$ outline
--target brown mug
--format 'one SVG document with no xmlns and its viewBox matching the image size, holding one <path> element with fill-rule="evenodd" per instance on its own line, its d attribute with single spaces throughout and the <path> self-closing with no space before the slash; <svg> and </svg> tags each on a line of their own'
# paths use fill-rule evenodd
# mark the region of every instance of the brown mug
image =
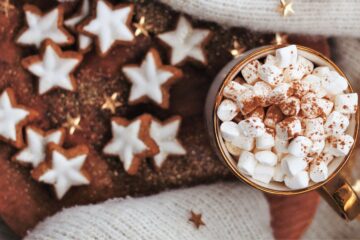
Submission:
<svg viewBox="0 0 360 240">
<path fill-rule="evenodd" d="M 292 195 L 299 194 L 315 190 L 318 190 L 325 199 L 341 217 L 347 220 L 351 220 L 357 217 L 360 213 L 360 198 L 349 183 L 341 176 L 341 171 L 347 163 L 356 144 L 354 143 L 348 155 L 344 157 L 335 158 L 328 166 L 329 172 L 329 176 L 325 181 L 317 183 L 311 183 L 307 188 L 296 190 L 290 190 L 280 183 L 272 182 L 268 184 L 264 184 L 256 182 L 240 172 L 237 168 L 236 163 L 225 147 L 225 143 L 220 134 L 219 128 L 220 122 L 216 115 L 217 109 L 223 98 L 223 88 L 238 75 L 244 66 L 253 60 L 264 58 L 266 55 L 275 53 L 276 49 L 286 46 L 287 45 L 271 45 L 253 49 L 244 53 L 227 64 L 219 73 L 216 77 L 211 86 L 208 93 L 205 106 L 205 115 L 207 128 L 213 148 L 219 157 L 230 169 L 234 175 L 252 187 L 271 194 L 282 195 Z M 335 70 L 348 81 L 349 85 L 347 92 L 354 92 L 348 79 L 338 66 L 322 54 L 312 49 L 303 46 L 297 45 L 298 53 L 311 61 L 316 65 L 321 66 L 328 66 L 331 70 Z M 346 133 L 352 136 L 356 141 L 358 133 L 359 123 L 359 110 L 356 113 L 351 115 L 349 127 Z"/>
</svg>

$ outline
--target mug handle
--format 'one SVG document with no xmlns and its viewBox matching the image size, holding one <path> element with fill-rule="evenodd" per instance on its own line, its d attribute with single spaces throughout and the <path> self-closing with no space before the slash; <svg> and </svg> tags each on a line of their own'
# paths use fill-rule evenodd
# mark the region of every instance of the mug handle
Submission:
<svg viewBox="0 0 360 240">
<path fill-rule="evenodd" d="M 346 181 L 344 177 L 339 174 L 330 181 L 320 188 L 319 192 L 322 196 L 335 211 L 344 219 L 348 221 L 355 219 L 360 213 L 360 198 L 350 184 Z"/>
</svg>

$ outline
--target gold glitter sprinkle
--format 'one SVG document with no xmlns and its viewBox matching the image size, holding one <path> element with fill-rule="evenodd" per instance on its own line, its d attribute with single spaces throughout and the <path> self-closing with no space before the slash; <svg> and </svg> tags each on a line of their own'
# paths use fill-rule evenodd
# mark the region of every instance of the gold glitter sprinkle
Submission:
<svg viewBox="0 0 360 240">
<path fill-rule="evenodd" d="M 140 22 L 134 23 L 133 24 L 136 29 L 135 32 L 135 36 L 138 36 L 142 34 L 146 36 L 147 38 L 149 35 L 149 31 L 151 30 L 152 26 L 153 25 L 148 25 L 146 22 L 145 16 L 142 16 L 139 21 Z"/>
<path fill-rule="evenodd" d="M 190 211 L 191 215 L 191 218 L 190 216 L 189 221 L 193 222 L 194 225 L 198 230 L 202 224 L 203 225 L 205 226 L 205 224 L 202 220 L 202 216 L 201 212 L 200 214 L 197 214 L 192 211 Z"/>
<path fill-rule="evenodd" d="M 278 12 L 284 17 L 286 17 L 290 15 L 295 14 L 295 11 L 293 9 L 293 4 L 292 2 L 288 2 L 285 0 L 280 0 L 280 3 L 278 7 Z"/>
<path fill-rule="evenodd" d="M 279 45 L 283 44 L 288 43 L 288 35 L 283 33 L 276 33 L 275 35 L 275 39 L 271 42 L 274 44 Z"/>
<path fill-rule="evenodd" d="M 81 118 L 82 117 L 78 116 L 74 118 L 69 114 L 67 114 L 66 121 L 62 126 L 68 129 L 70 135 L 73 135 L 76 130 L 82 130 L 81 126 L 80 125 Z"/>
<path fill-rule="evenodd" d="M 239 57 L 246 49 L 246 48 L 241 46 L 241 45 L 237 39 L 234 39 L 233 42 L 233 47 L 230 51 L 231 55 L 235 58 Z"/>
<path fill-rule="evenodd" d="M 9 10 L 12 10 L 16 8 L 10 3 L 10 0 L 1 0 L 0 3 L 0 11 L 4 13 L 7 18 L 9 15 Z"/>
<path fill-rule="evenodd" d="M 110 96 L 112 97 L 106 96 L 104 96 L 105 101 L 101 107 L 101 109 L 110 110 L 113 115 L 116 111 L 116 108 L 122 106 L 123 104 L 119 101 L 117 99 L 119 94 L 118 93 L 114 93 Z"/>
</svg>

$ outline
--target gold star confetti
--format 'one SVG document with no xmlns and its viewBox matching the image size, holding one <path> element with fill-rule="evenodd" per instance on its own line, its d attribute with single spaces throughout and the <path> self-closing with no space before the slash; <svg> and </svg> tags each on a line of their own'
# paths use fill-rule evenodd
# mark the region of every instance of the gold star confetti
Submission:
<svg viewBox="0 0 360 240">
<path fill-rule="evenodd" d="M 288 35 L 283 33 L 276 33 L 275 36 L 274 40 L 271 42 L 274 44 L 279 45 L 283 44 L 288 43 Z"/>
<path fill-rule="evenodd" d="M 292 14 L 295 14 L 295 11 L 293 9 L 293 3 L 291 2 L 287 2 L 287 0 L 280 0 L 280 5 L 278 7 L 278 12 L 284 17 L 286 17 Z"/>
<path fill-rule="evenodd" d="M 4 13 L 7 18 L 9 15 L 9 10 L 12 10 L 16 8 L 10 3 L 10 0 L 0 0 L 0 11 Z"/>
<path fill-rule="evenodd" d="M 118 93 L 114 93 L 110 96 L 112 97 L 106 96 L 104 96 L 105 101 L 103 105 L 102 104 L 101 109 L 106 109 L 110 110 L 113 115 L 116 111 L 116 108 L 122 106 L 123 104 L 119 101 L 117 99 L 119 94 Z"/>
<path fill-rule="evenodd" d="M 192 211 L 190 211 L 191 215 L 191 218 L 190 216 L 189 221 L 193 222 L 194 225 L 198 230 L 202 224 L 203 225 L 205 226 L 205 224 L 202 220 L 202 214 L 197 214 Z"/>
<path fill-rule="evenodd" d="M 233 43 L 233 47 L 230 51 L 231 55 L 235 58 L 239 57 L 246 49 L 246 48 L 241 46 L 237 39 L 234 39 Z"/>
<path fill-rule="evenodd" d="M 135 36 L 138 36 L 142 34 L 147 37 L 149 36 L 149 31 L 151 30 L 152 26 L 152 25 L 147 24 L 146 21 L 145 16 L 142 16 L 139 21 L 140 22 L 134 23 L 133 24 L 136 29 L 135 32 Z"/>
<path fill-rule="evenodd" d="M 69 134 L 72 135 L 73 135 L 76 130 L 82 130 L 82 129 L 80 125 L 81 118 L 82 117 L 78 116 L 74 118 L 69 114 L 67 114 L 66 121 L 63 125 L 63 127 L 67 128 L 69 130 Z"/>
</svg>

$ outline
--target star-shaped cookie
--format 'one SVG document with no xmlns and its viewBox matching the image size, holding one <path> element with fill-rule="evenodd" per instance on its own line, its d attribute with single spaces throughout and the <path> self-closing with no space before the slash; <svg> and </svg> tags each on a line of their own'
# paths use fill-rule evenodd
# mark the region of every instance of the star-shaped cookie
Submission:
<svg viewBox="0 0 360 240">
<path fill-rule="evenodd" d="M 151 121 L 151 116 L 147 114 L 144 114 L 132 121 L 129 121 L 123 118 L 116 117 L 111 119 L 112 133 L 113 137 L 108 144 L 104 147 L 103 152 L 108 155 L 113 156 L 118 156 L 123 164 L 124 168 L 127 173 L 132 175 L 137 173 L 138 168 L 140 164 L 140 160 L 146 157 L 153 156 L 159 152 L 158 146 L 156 144 L 149 134 L 149 129 Z"/>
<path fill-rule="evenodd" d="M 159 153 L 153 157 L 154 159 L 154 164 L 156 168 L 160 169 L 162 165 L 169 155 L 182 155 L 186 154 L 186 151 L 179 141 L 177 139 L 177 134 L 180 126 L 181 120 L 181 116 L 175 116 L 162 123 L 155 119 L 152 120 L 150 128 L 150 135 L 155 141 L 159 148 Z"/>
<path fill-rule="evenodd" d="M 120 4 L 113 6 L 108 2 L 104 0 L 97 0 L 93 18 L 87 20 L 78 27 L 79 31 L 87 35 L 92 36 L 97 38 L 98 51 L 100 56 L 106 56 L 110 50 L 116 43 L 125 45 L 130 44 L 134 41 L 135 37 L 130 27 L 133 13 L 133 5 L 129 4 Z"/>
<path fill-rule="evenodd" d="M 37 116 L 37 112 L 26 107 L 17 104 L 15 97 L 14 91 L 12 89 L 8 88 L 1 94 L 0 99 L 0 139 L 11 144 L 16 147 L 20 148 L 24 145 L 23 138 L 22 129 L 26 124 L 32 120 Z"/>
<path fill-rule="evenodd" d="M 83 0 L 82 3 L 80 10 L 77 14 L 72 17 L 64 21 L 65 26 L 69 28 L 73 31 L 75 31 L 77 26 L 83 19 L 89 15 L 90 11 L 90 4 L 89 0 Z M 78 46 L 80 51 L 82 52 L 86 52 L 90 50 L 92 41 L 91 37 L 87 36 L 83 34 L 79 33 L 78 36 Z"/>
<path fill-rule="evenodd" d="M 22 60 L 23 67 L 39 78 L 38 89 L 39 94 L 43 94 L 55 88 L 60 88 L 71 91 L 76 91 L 76 81 L 72 73 L 82 60 L 82 55 L 78 53 L 70 51 L 63 52 L 56 44 L 49 40 L 46 40 L 44 44 L 40 55 L 31 56 L 26 58 Z"/>
<path fill-rule="evenodd" d="M 211 35 L 211 31 L 206 29 L 194 29 L 191 24 L 184 16 L 180 16 L 175 30 L 163 33 L 158 35 L 158 38 L 167 45 L 171 47 L 171 64 L 174 65 L 180 64 L 184 62 L 188 59 L 196 60 L 206 65 L 207 61 L 203 47 L 210 39 Z"/>
<path fill-rule="evenodd" d="M 85 162 L 89 151 L 85 145 L 80 145 L 76 147 L 66 150 L 57 145 L 51 142 L 48 147 L 48 155 L 46 161 L 42 162 L 39 166 L 32 171 L 32 175 L 34 179 L 40 182 L 53 185 L 55 190 L 56 195 L 58 199 L 62 199 L 65 194 L 72 186 L 76 186 L 87 185 L 90 183 L 90 178 L 84 167 Z"/>
<path fill-rule="evenodd" d="M 135 104 L 149 100 L 154 102 L 163 108 L 169 108 L 169 91 L 170 85 L 182 76 L 182 72 L 177 68 L 170 66 L 166 66 L 162 64 L 159 54 L 155 49 L 150 49 L 140 66 L 134 65 L 125 65 L 122 69 L 127 78 L 132 84 L 128 101 L 129 104 Z"/>
<path fill-rule="evenodd" d="M 59 6 L 44 15 L 36 6 L 27 4 L 24 8 L 26 20 L 28 27 L 22 30 L 16 41 L 18 44 L 25 45 L 34 45 L 39 48 L 44 40 L 49 39 L 56 43 L 60 45 L 68 45 L 73 43 L 74 39 L 70 33 L 66 31 L 63 27 L 63 16 L 64 10 L 62 6 Z"/>
<path fill-rule="evenodd" d="M 65 133 L 64 129 L 58 129 L 45 132 L 37 127 L 32 126 L 28 126 L 26 129 L 26 133 L 27 147 L 23 149 L 14 156 L 13 159 L 15 161 L 25 165 L 30 165 L 33 167 L 37 167 L 40 163 L 44 161 L 46 156 L 46 147 L 50 142 L 54 143 L 58 145 L 62 145 L 65 137 Z"/>
</svg>

